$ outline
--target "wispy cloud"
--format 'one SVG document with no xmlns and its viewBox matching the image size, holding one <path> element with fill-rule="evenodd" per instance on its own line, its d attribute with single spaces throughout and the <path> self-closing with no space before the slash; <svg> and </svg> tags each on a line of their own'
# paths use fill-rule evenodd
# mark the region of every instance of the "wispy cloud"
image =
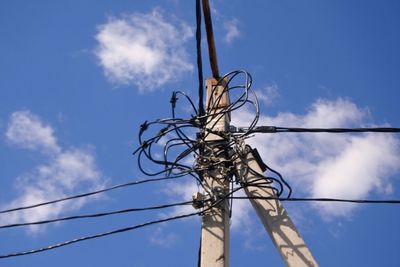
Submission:
<svg viewBox="0 0 400 267">
<path fill-rule="evenodd" d="M 54 130 L 49 126 L 44 124 L 37 116 L 33 114 L 28 110 L 22 111 L 14 112 L 11 116 L 6 133 L 6 137 L 9 142 L 20 147 L 32 150 L 36 150 L 41 151 L 47 153 L 51 152 L 56 153 L 60 151 L 60 148 L 54 135 Z"/>
<path fill-rule="evenodd" d="M 280 97 L 278 87 L 276 83 L 273 83 L 269 85 L 262 88 L 258 90 L 256 90 L 256 94 L 260 103 L 262 103 L 267 106 L 269 106 L 273 105 L 276 100 L 276 99 Z"/>
<path fill-rule="evenodd" d="M 194 194 L 200 190 L 196 183 L 193 178 L 193 180 L 172 182 L 168 183 L 166 187 L 163 189 L 163 193 L 165 194 L 175 201 L 187 201 L 191 200 Z M 174 216 L 192 213 L 196 211 L 191 205 L 186 205 L 184 206 L 179 206 L 174 208 L 171 212 L 167 214 L 163 214 L 163 216 Z"/>
<path fill-rule="evenodd" d="M 278 170 L 287 178 L 295 190 L 295 194 L 311 197 L 325 197 L 359 199 L 368 197 L 373 193 L 386 195 L 391 192 L 392 185 L 391 178 L 394 174 L 398 174 L 400 170 L 400 140 L 390 134 L 358 134 L 354 135 L 346 134 L 283 134 L 259 135 L 248 141 L 253 147 L 257 147 L 266 163 Z M 349 100 L 340 98 L 334 101 L 324 100 L 317 100 L 305 114 L 296 114 L 288 112 L 282 113 L 272 117 L 268 116 L 261 116 L 259 125 L 291 126 L 296 127 L 359 127 L 370 123 L 370 115 L 368 110 L 360 108 Z M 319 203 L 313 206 L 325 217 L 340 216 L 348 216 L 354 209 L 355 205 L 334 203 L 324 204 Z M 233 118 L 236 125 L 246 125 L 247 118 L 252 115 L 244 110 L 239 117 Z"/>
<path fill-rule="evenodd" d="M 219 10 L 224 10 L 220 7 L 218 7 L 218 3 L 216 1 L 211 7 L 211 11 L 213 16 L 214 16 L 216 21 L 215 26 L 217 31 L 221 31 L 221 35 L 223 35 L 223 39 L 222 39 L 224 43 L 229 45 L 233 43 L 233 41 L 242 37 L 241 25 L 242 25 L 240 20 L 238 18 L 226 15 L 222 12 Z"/>
<path fill-rule="evenodd" d="M 236 39 L 240 38 L 241 34 L 241 32 L 239 29 L 239 20 L 235 18 L 232 19 L 224 21 L 223 25 L 225 32 L 224 41 L 229 44 L 230 44 Z"/>
<path fill-rule="evenodd" d="M 136 13 L 118 18 L 110 18 L 106 23 L 99 26 L 96 38 L 98 45 L 95 52 L 108 79 L 116 84 L 131 85 L 137 86 L 140 91 L 151 91 L 164 85 L 168 82 L 176 80 L 184 73 L 192 70 L 193 66 L 188 60 L 188 56 L 186 51 L 184 45 L 189 38 L 193 36 L 192 29 L 185 23 L 176 19 L 166 19 L 160 10 L 154 10 L 148 14 Z"/>
<path fill-rule="evenodd" d="M 29 111 L 19 111 L 11 114 L 9 126 L 6 133 L 6 137 L 10 143 L 18 145 L 28 149 L 34 149 L 39 152 L 46 152 L 51 150 L 52 154 L 48 158 L 46 163 L 39 165 L 32 170 L 16 178 L 15 188 L 18 193 L 17 197 L 1 207 L 3 209 L 30 205 L 60 198 L 79 192 L 97 188 L 105 183 L 105 178 L 97 167 L 95 158 L 92 151 L 89 147 L 62 149 L 57 145 L 57 141 L 52 127 L 43 123 L 40 118 Z M 76 210 L 93 198 L 87 198 L 68 202 L 61 202 L 54 205 L 41 207 L 18 212 L 14 212 L 0 216 L 0 223 L 4 224 L 49 219 Z M 29 228 L 33 234 L 44 227 L 33 226 Z"/>
<path fill-rule="evenodd" d="M 162 227 L 157 227 L 150 237 L 150 242 L 155 245 L 161 247 L 166 248 L 170 248 L 175 245 L 178 240 L 178 235 L 174 233 L 170 232 L 166 232 Z"/>
</svg>

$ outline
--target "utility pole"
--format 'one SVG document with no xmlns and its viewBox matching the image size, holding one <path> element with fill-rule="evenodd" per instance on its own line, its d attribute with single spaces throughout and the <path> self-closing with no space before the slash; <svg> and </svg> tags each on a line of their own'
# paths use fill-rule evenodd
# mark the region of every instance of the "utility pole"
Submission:
<svg viewBox="0 0 400 267">
<path fill-rule="evenodd" d="M 229 267 L 229 245 L 230 211 L 228 199 L 230 177 L 225 162 L 231 160 L 231 151 L 227 151 L 228 144 L 225 134 L 229 131 L 230 113 L 225 111 L 230 106 L 229 90 L 224 79 L 220 79 L 210 11 L 209 0 L 202 0 L 210 62 L 213 78 L 206 80 L 206 108 L 207 120 L 203 131 L 204 137 L 204 143 L 197 161 L 203 173 L 203 195 L 194 196 L 194 200 L 212 199 L 205 202 L 202 220 L 200 258 L 200 267 Z M 261 184 L 256 184 L 265 179 L 259 180 L 263 176 L 262 163 L 258 153 L 248 147 L 244 143 L 237 149 L 235 157 L 236 178 L 244 184 L 244 189 L 252 204 L 286 265 L 290 267 L 314 267 L 318 265 L 281 203 L 277 198 L 274 190 Z M 269 198 L 271 199 L 256 199 L 256 197 Z"/>
<path fill-rule="evenodd" d="M 219 114 L 222 109 L 226 108 L 229 104 L 229 96 L 222 81 L 219 81 L 219 73 L 213 33 L 209 1 L 203 0 L 203 11 L 207 36 L 210 63 L 212 71 L 213 78 L 206 80 L 206 109 L 209 115 L 206 122 L 206 128 L 203 133 L 205 136 L 205 142 L 203 152 L 204 157 L 200 157 L 200 161 L 205 160 L 209 162 L 199 162 L 206 167 L 203 178 L 203 184 L 204 194 L 213 199 L 210 203 L 206 203 L 204 207 L 205 211 L 202 217 L 200 260 L 200 267 L 229 267 L 229 222 L 230 218 L 229 203 L 227 199 L 221 198 L 229 192 L 229 179 L 224 165 L 224 161 L 228 156 L 225 150 L 227 145 L 225 140 L 217 134 L 210 133 L 215 132 L 223 133 L 228 131 L 230 122 L 230 114 L 225 113 Z M 217 205 L 211 208 L 209 205 L 213 205 L 217 201 Z"/>
<path fill-rule="evenodd" d="M 205 133 L 205 141 L 204 158 L 208 161 L 203 163 L 206 167 L 204 172 L 203 181 L 204 194 L 208 197 L 213 198 L 211 202 L 205 205 L 205 211 L 202 217 L 201 246 L 201 267 L 229 267 L 229 230 L 230 226 L 229 221 L 229 215 L 230 213 L 228 200 L 223 198 L 229 191 L 229 179 L 224 162 L 228 156 L 225 150 L 227 145 L 225 140 L 217 134 L 213 134 L 206 130 Z M 224 85 L 218 83 L 217 79 L 206 79 L 207 97 L 206 107 L 210 115 L 205 128 L 214 132 L 222 133 L 227 131 L 230 121 L 230 115 L 226 113 L 218 114 L 229 105 L 229 98 Z M 209 207 L 215 203 L 219 203 L 211 208 Z"/>
</svg>

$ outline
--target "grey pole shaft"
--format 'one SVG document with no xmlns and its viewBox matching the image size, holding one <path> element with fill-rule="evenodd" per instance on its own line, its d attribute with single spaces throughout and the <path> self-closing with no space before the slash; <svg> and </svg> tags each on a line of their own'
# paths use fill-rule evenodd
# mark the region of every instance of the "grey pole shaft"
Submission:
<svg viewBox="0 0 400 267">
<path fill-rule="evenodd" d="M 276 199 L 250 199 L 253 197 L 276 198 L 276 194 L 271 188 L 256 186 L 259 182 L 263 172 L 251 150 L 246 147 L 247 152 L 242 159 L 237 160 L 236 166 L 237 174 L 242 181 L 247 184 L 254 184 L 254 186 L 250 185 L 244 189 L 265 228 L 282 258 L 286 266 L 295 267 L 314 267 L 319 266 L 289 216 L 287 212 L 280 201 Z"/>
<path fill-rule="evenodd" d="M 216 206 L 206 211 L 202 217 L 201 246 L 201 259 L 200 263 L 201 267 L 229 267 L 229 209 L 228 200 L 224 199 Z M 213 163 L 207 164 L 203 182 L 204 194 L 218 199 L 218 197 L 226 194 L 229 190 L 229 179 L 221 173 L 221 168 L 224 168 L 222 162 L 225 160 L 224 155 L 224 146 L 226 146 L 226 141 L 218 135 L 210 133 L 206 131 L 205 144 L 206 148 L 205 150 L 213 161 Z M 209 111 L 206 128 L 220 132 L 226 132 L 229 126 L 230 118 L 230 114 L 218 114 L 221 110 L 229 105 L 229 100 L 228 93 L 224 91 L 224 85 L 221 84 L 217 86 L 218 82 L 215 78 L 206 80 L 207 98 L 206 106 Z"/>
</svg>

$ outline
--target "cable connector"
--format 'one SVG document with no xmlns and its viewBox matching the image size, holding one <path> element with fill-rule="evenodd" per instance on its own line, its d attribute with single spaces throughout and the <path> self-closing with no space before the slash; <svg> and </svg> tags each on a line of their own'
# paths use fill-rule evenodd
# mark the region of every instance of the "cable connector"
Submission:
<svg viewBox="0 0 400 267">
<path fill-rule="evenodd" d="M 176 96 L 176 92 L 174 91 L 173 90 L 172 95 L 170 101 L 171 104 L 173 109 L 175 109 L 176 105 L 176 103 L 178 99 Z"/>
<path fill-rule="evenodd" d="M 203 194 L 199 192 L 198 192 L 192 196 L 192 206 L 196 209 L 200 209 L 204 207 L 205 205 L 205 200 L 206 196 Z"/>
<path fill-rule="evenodd" d="M 268 168 L 268 167 L 263 161 L 257 149 L 256 148 L 252 148 L 248 147 L 251 149 L 251 152 L 254 158 L 260 167 L 263 172 L 265 172 Z"/>
<path fill-rule="evenodd" d="M 145 141 L 140 145 L 141 146 L 137 148 L 133 153 L 134 156 L 138 151 L 140 151 L 142 149 L 146 149 L 149 145 L 150 144 L 146 141 Z"/>
<path fill-rule="evenodd" d="M 222 187 L 218 186 L 212 188 L 212 194 L 211 199 L 212 203 L 216 203 L 221 200 L 226 196 L 226 192 L 225 191 Z"/>
<path fill-rule="evenodd" d="M 148 129 L 148 124 L 147 120 L 143 122 L 144 123 L 140 125 L 140 134 L 141 134 Z"/>
<path fill-rule="evenodd" d="M 276 127 L 274 126 L 259 126 L 257 127 L 253 130 L 251 131 L 254 132 L 271 133 L 276 133 L 277 131 Z"/>
<path fill-rule="evenodd" d="M 231 133 L 244 133 L 248 132 L 253 133 L 277 133 L 277 127 L 273 126 L 261 126 L 255 127 L 255 128 L 250 130 L 248 127 L 237 127 L 232 125 L 231 124 L 229 129 Z"/>
<path fill-rule="evenodd" d="M 165 127 L 161 129 L 160 130 L 158 134 L 158 138 L 156 139 L 156 143 L 168 132 L 169 128 L 169 126 L 168 126 L 166 127 Z"/>
</svg>

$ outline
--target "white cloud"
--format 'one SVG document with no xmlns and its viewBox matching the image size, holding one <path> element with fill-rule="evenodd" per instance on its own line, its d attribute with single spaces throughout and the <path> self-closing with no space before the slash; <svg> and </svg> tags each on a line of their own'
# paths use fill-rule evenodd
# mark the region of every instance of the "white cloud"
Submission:
<svg viewBox="0 0 400 267">
<path fill-rule="evenodd" d="M 225 35 L 224 40 L 226 43 L 231 44 L 233 41 L 241 36 L 241 33 L 239 29 L 239 20 L 235 18 L 230 20 L 225 20 L 223 24 L 224 30 L 226 31 Z"/>
<path fill-rule="evenodd" d="M 174 201 L 188 201 L 192 200 L 193 195 L 200 190 L 196 183 L 194 179 L 185 182 L 183 181 L 172 182 L 168 183 L 166 187 L 163 189 L 163 193 L 169 196 Z M 183 205 L 185 206 L 180 206 L 173 208 L 171 212 L 167 214 L 163 214 L 163 216 L 175 216 L 192 213 L 197 211 L 190 205 Z"/>
<path fill-rule="evenodd" d="M 253 147 L 257 147 L 264 161 L 273 168 L 279 170 L 290 183 L 295 190 L 295 194 L 310 197 L 327 197 L 356 199 L 369 197 L 372 193 L 381 194 L 387 194 L 391 192 L 391 182 L 390 177 L 400 172 L 400 141 L 394 135 L 373 133 L 369 134 L 301 134 L 281 133 L 279 134 L 270 134 L 258 135 L 248 141 Z M 273 117 L 261 116 L 259 125 L 266 125 L 300 127 L 357 127 L 366 125 L 370 116 L 368 110 L 360 108 L 349 100 L 339 98 L 335 101 L 317 100 L 308 111 L 302 115 L 295 114 L 288 112 L 279 114 Z M 313 206 L 325 217 L 340 216 L 348 215 L 355 207 L 354 205 L 333 203 L 320 203 Z M 244 110 L 235 120 L 233 124 L 237 126 L 246 126 L 250 113 Z"/>
<path fill-rule="evenodd" d="M 150 91 L 162 86 L 168 82 L 176 80 L 185 72 L 192 71 L 193 67 L 188 60 L 188 56 L 184 47 L 185 42 L 193 35 L 191 28 L 181 21 L 170 19 L 166 19 L 159 11 L 155 10 L 147 14 L 136 13 L 118 18 L 110 18 L 107 23 L 99 26 L 96 38 L 98 42 L 98 46 L 95 52 L 108 79 L 117 84 L 132 85 L 136 85 L 140 91 Z"/>
<path fill-rule="evenodd" d="M 31 171 L 20 176 L 16 179 L 15 188 L 18 194 L 15 198 L 5 205 L 1 205 L 1 209 L 5 209 L 35 204 L 61 198 L 101 187 L 105 182 L 105 178 L 98 169 L 95 158 L 92 152 L 89 148 L 78 148 L 61 150 L 56 143 L 56 139 L 53 135 L 54 130 L 49 126 L 43 126 L 39 118 L 28 111 L 16 112 L 12 114 L 7 132 L 12 134 L 7 134 L 7 138 L 12 138 L 13 143 L 17 144 L 29 149 L 34 148 L 47 150 L 51 148 L 54 153 L 49 156 L 47 163 L 39 165 Z M 78 210 L 82 205 L 95 198 L 91 197 L 44 206 L 37 208 L 9 213 L 0 217 L 0 223 L 5 224 L 30 221 L 43 220 L 56 217 L 69 212 Z M 28 229 L 33 233 L 35 233 L 44 228 L 38 226 L 33 226 Z M 22 133 L 28 134 L 31 129 L 34 137 L 27 137 Z"/>
<path fill-rule="evenodd" d="M 278 87 L 276 83 L 272 83 L 272 84 L 265 87 L 261 89 L 255 91 L 258 99 L 260 103 L 262 103 L 267 106 L 272 106 L 275 101 L 280 96 L 278 91 Z"/>
<path fill-rule="evenodd" d="M 49 126 L 44 124 L 40 119 L 40 118 L 33 114 L 29 111 L 18 111 L 13 113 L 12 113 L 6 133 L 6 137 L 9 142 L 18 146 L 32 150 L 38 150 L 47 153 L 49 152 L 56 153 L 60 151 L 60 148 L 54 135 L 54 130 Z"/>
<path fill-rule="evenodd" d="M 174 245 L 175 245 L 178 239 L 178 235 L 174 234 L 176 233 L 169 232 L 165 232 L 165 230 L 161 227 L 157 227 L 150 237 L 150 242 L 155 245 L 161 247 L 166 248 L 170 248 Z"/>
<path fill-rule="evenodd" d="M 241 232 L 245 231 L 247 232 L 251 232 L 251 227 L 253 223 L 251 219 L 251 215 L 250 211 L 252 207 L 249 201 L 243 200 L 234 200 L 232 211 L 231 226 L 232 230 L 240 230 Z M 241 190 L 234 194 L 235 196 L 239 196 L 240 197 L 245 196 L 245 194 L 243 190 Z"/>
</svg>

